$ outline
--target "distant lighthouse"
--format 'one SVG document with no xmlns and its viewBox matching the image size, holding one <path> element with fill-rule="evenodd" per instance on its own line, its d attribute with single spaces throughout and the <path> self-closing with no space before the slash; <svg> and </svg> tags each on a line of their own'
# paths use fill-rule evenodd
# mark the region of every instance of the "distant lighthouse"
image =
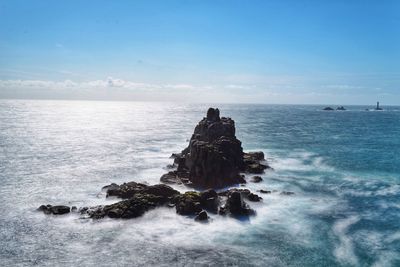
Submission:
<svg viewBox="0 0 400 267">
<path fill-rule="evenodd" d="M 374 110 L 382 110 L 382 108 L 380 108 L 379 104 L 379 100 L 377 103 L 376 109 Z"/>
</svg>

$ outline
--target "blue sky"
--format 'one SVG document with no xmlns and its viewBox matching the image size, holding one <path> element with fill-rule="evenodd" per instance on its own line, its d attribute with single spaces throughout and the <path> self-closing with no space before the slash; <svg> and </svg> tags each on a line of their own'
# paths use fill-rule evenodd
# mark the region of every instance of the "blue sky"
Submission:
<svg viewBox="0 0 400 267">
<path fill-rule="evenodd" d="M 0 0 L 0 98 L 49 98 L 127 100 L 153 100 L 209 102 L 303 103 L 362 104 L 373 103 L 377 100 L 389 104 L 400 104 L 400 1 L 193 1 L 43 1 Z"/>
</svg>

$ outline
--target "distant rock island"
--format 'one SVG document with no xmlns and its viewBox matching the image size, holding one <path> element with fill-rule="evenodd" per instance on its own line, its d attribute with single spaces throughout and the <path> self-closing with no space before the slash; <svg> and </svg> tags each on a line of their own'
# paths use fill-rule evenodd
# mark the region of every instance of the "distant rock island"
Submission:
<svg viewBox="0 0 400 267">
<path fill-rule="evenodd" d="M 247 189 L 232 188 L 227 190 L 223 188 L 246 183 L 243 172 L 256 174 L 260 174 L 270 167 L 265 163 L 264 152 L 254 152 L 244 153 L 241 145 L 241 141 L 236 138 L 234 121 L 230 118 L 220 117 L 219 109 L 209 108 L 206 116 L 198 123 L 190 140 L 188 147 L 178 154 L 173 154 L 174 162 L 170 167 L 174 169 L 160 177 L 161 182 L 171 184 L 181 184 L 202 190 L 202 191 L 190 191 L 182 193 L 165 184 L 150 185 L 134 182 L 130 182 L 119 185 L 114 183 L 103 187 L 107 197 L 115 197 L 124 199 L 113 204 L 79 208 L 60 205 L 42 205 L 37 209 L 47 214 L 59 215 L 72 212 L 76 212 L 85 218 L 99 219 L 104 217 L 129 219 L 139 217 L 149 210 L 157 207 L 164 206 L 175 209 L 178 214 L 189 216 L 193 216 L 195 220 L 204 221 L 209 219 L 208 212 L 222 215 L 243 216 L 255 215 L 255 211 L 251 209 L 245 200 L 259 202 L 263 198 Z M 262 181 L 261 176 L 252 176 L 251 181 L 257 183 Z M 265 195 L 273 192 L 266 190 L 258 190 Z M 281 192 L 282 195 L 292 195 L 294 192 Z"/>
<path fill-rule="evenodd" d="M 347 109 L 343 107 L 345 106 L 340 106 L 336 108 L 336 110 L 340 111 L 344 111 Z M 331 107 L 326 107 L 322 110 L 327 111 L 334 111 L 335 109 Z"/>
</svg>

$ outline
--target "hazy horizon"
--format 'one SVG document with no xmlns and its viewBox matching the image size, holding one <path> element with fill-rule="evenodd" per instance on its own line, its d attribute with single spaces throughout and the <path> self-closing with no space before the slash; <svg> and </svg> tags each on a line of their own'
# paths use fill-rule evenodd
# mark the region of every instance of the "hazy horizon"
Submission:
<svg viewBox="0 0 400 267">
<path fill-rule="evenodd" d="M 52 99 L 132 101 L 165 101 L 215 103 L 309 104 L 374 105 L 378 100 L 384 105 L 399 105 L 400 100 L 400 1 L 339 1 L 322 3 L 317 1 L 233 1 L 228 4 L 223 1 L 65 1 L 61 2 L 45 1 L 0 1 L 0 99 Z"/>
</svg>

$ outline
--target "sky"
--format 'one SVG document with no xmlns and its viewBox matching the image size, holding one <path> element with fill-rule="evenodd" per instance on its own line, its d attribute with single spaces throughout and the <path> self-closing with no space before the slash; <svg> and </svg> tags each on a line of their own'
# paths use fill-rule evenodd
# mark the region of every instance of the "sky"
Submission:
<svg viewBox="0 0 400 267">
<path fill-rule="evenodd" d="M 193 102 L 291 104 L 372 104 L 379 100 L 382 104 L 400 105 L 400 1 L 375 0 L 298 1 L 267 1 L 190 0 L 100 1 L 0 0 L 0 98 L 166 101 Z"/>
</svg>

